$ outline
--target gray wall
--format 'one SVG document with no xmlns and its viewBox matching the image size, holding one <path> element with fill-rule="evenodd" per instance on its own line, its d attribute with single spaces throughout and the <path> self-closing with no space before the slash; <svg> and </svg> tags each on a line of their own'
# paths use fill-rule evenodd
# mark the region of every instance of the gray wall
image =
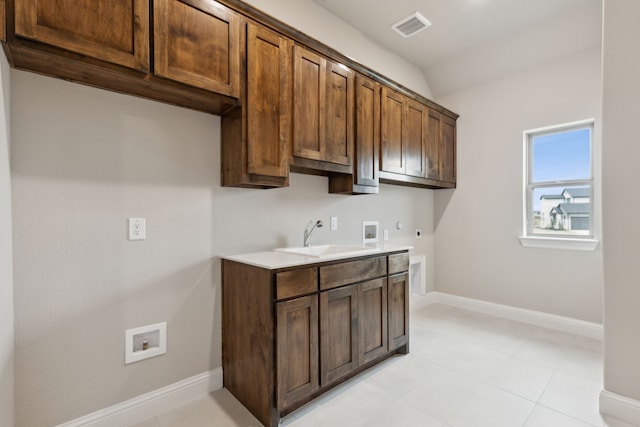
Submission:
<svg viewBox="0 0 640 427">
<path fill-rule="evenodd" d="M 604 299 L 605 351 L 604 386 L 606 390 L 640 401 L 640 343 L 638 339 L 638 326 L 640 322 L 640 288 L 638 281 L 640 270 L 636 238 L 640 238 L 640 229 L 636 213 L 640 203 L 636 197 L 628 197 L 637 194 L 637 173 L 640 162 L 640 129 L 638 125 L 638 100 L 640 96 L 640 53 L 637 48 L 631 48 L 630 42 L 640 40 L 640 3 L 635 0 L 606 0 L 604 12 L 603 66 L 603 168 L 604 218 L 604 267 L 605 295 Z"/>
<path fill-rule="evenodd" d="M 339 230 L 331 232 L 328 226 L 314 233 L 313 243 L 360 241 L 362 220 L 379 220 L 382 228 L 389 228 L 392 243 L 409 243 L 433 265 L 433 191 L 382 185 L 379 195 L 354 197 L 327 194 L 327 178 L 292 174 L 290 188 L 265 190 L 221 188 L 219 179 L 220 121 L 218 117 L 19 71 L 12 71 L 12 176 L 14 228 L 16 377 L 16 426 L 54 425 L 221 366 L 220 321 L 220 256 L 299 244 L 307 221 L 339 216 Z M 168 354 L 132 365 L 124 366 L 124 329 L 163 321 L 168 321 Z M 387 73 L 422 92 L 429 91 L 423 78 L 411 65 L 382 54 L 373 67 L 384 64 Z M 351 37 L 353 30 L 330 15 L 307 13 L 294 25 L 323 22 L 325 35 Z M 126 241 L 127 217 L 147 217 L 147 241 Z M 364 52 L 380 50 L 360 36 L 349 43 Z M 320 8 L 312 2 L 268 2 L 288 10 L 305 3 L 305 8 Z M 423 228 L 423 238 L 413 239 L 414 228 Z M 396 220 L 405 223 L 402 231 L 394 230 Z"/>
<path fill-rule="evenodd" d="M 594 49 L 575 56 L 565 58 L 464 91 L 447 96 L 437 100 L 462 115 L 458 121 L 458 188 L 453 191 L 439 191 L 435 193 L 435 218 L 436 290 L 457 295 L 595 322 L 602 322 L 602 250 L 599 246 L 594 253 L 551 249 L 522 248 L 517 237 L 522 234 L 523 131 L 540 127 L 591 118 L 596 118 L 595 145 L 597 151 L 600 145 L 601 73 L 600 49 Z M 596 232 L 600 231 L 600 212 L 596 211 Z M 596 176 L 600 172 L 596 162 Z"/>
<path fill-rule="evenodd" d="M 11 201 L 9 157 L 9 134 L 10 70 L 4 55 L 0 55 L 0 97 L 2 101 L 0 105 L 0 426 L 13 426 L 13 405 L 14 385 L 13 374 L 14 330 L 12 240 Z"/>
</svg>

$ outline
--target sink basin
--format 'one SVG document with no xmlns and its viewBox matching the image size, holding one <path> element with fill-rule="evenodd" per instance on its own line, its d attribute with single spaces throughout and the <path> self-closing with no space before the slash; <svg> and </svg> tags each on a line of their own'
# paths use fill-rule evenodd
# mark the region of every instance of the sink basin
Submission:
<svg viewBox="0 0 640 427">
<path fill-rule="evenodd" d="M 337 256 L 366 254 L 378 252 L 381 249 L 374 247 L 368 247 L 352 245 L 346 245 L 335 244 L 331 245 L 322 245 L 306 247 L 279 248 L 274 250 L 276 251 L 311 257 L 322 258 Z"/>
</svg>

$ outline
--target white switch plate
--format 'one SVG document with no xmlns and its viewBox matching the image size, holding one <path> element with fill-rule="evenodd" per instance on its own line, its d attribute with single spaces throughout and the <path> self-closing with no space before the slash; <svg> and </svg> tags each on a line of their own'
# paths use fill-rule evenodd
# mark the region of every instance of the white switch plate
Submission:
<svg viewBox="0 0 640 427">
<path fill-rule="evenodd" d="M 330 228 L 333 232 L 334 231 L 338 229 L 338 219 L 336 216 L 332 216 L 330 219 Z"/>
<path fill-rule="evenodd" d="M 146 224 L 145 218 L 129 218 L 129 240 L 145 240 L 146 236 Z"/>
<path fill-rule="evenodd" d="M 389 231 L 388 229 L 384 229 L 383 232 L 383 241 L 388 241 L 389 239 Z"/>
</svg>

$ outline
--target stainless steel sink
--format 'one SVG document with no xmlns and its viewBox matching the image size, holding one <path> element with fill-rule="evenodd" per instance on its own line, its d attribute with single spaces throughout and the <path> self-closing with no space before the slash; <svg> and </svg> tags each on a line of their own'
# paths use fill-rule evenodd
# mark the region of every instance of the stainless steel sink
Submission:
<svg viewBox="0 0 640 427">
<path fill-rule="evenodd" d="M 319 258 L 326 258 L 335 256 L 368 254 L 380 251 L 380 249 L 376 247 L 369 247 L 353 245 L 346 245 L 334 244 L 332 245 L 322 245 L 306 247 L 279 248 L 274 251 L 290 253 L 297 255 Z"/>
</svg>

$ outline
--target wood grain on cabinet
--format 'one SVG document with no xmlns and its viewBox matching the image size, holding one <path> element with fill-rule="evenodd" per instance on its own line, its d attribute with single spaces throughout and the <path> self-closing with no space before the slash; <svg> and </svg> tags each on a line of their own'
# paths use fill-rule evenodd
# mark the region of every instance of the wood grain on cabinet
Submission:
<svg viewBox="0 0 640 427">
<path fill-rule="evenodd" d="M 381 150 L 380 163 L 380 169 L 384 171 L 395 173 L 404 174 L 405 170 L 404 156 L 403 135 L 404 96 L 383 85 L 381 95 L 381 139 L 380 146 Z"/>
<path fill-rule="evenodd" d="M 373 80 L 358 74 L 355 80 L 355 120 L 354 169 L 352 175 L 342 174 L 334 174 L 329 177 L 329 192 L 345 194 L 376 194 L 379 190 L 379 163 L 380 141 L 380 91 L 381 85 Z"/>
<path fill-rule="evenodd" d="M 274 374 L 275 358 L 275 322 L 272 302 L 271 271 L 223 259 L 222 272 L 222 353 L 224 375 L 224 386 L 233 394 L 265 425 L 272 425 L 275 419 L 279 418 L 275 408 L 274 396 L 275 382 Z"/>
<path fill-rule="evenodd" d="M 318 267 L 309 267 L 311 268 L 298 269 L 282 272 L 276 274 L 276 296 L 277 300 L 280 300 L 302 295 L 313 293 L 318 291 Z"/>
<path fill-rule="evenodd" d="M 439 153 L 440 176 L 440 180 L 450 183 L 456 183 L 456 175 L 457 171 L 456 166 L 456 123 L 454 119 L 444 116 L 442 123 L 442 135 Z"/>
<path fill-rule="evenodd" d="M 409 343 L 409 320 L 408 316 L 409 298 L 409 280 L 408 273 L 403 273 L 388 277 L 388 308 L 389 316 L 388 320 L 389 350 L 397 349 Z"/>
<path fill-rule="evenodd" d="M 15 0 L 15 32 L 18 36 L 61 48 L 97 59 L 120 65 L 144 72 L 149 71 L 149 2 L 144 0 L 115 0 L 107 2 L 103 1 L 98 2 L 90 0 Z"/>
<path fill-rule="evenodd" d="M 210 0 L 154 0 L 154 45 L 155 75 L 232 97 L 239 97 L 240 29 L 240 16 L 216 1 Z"/>
<path fill-rule="evenodd" d="M 325 386 L 341 378 L 354 371 L 358 365 L 358 288 L 355 284 L 327 291 L 320 293 L 320 371 L 321 385 Z"/>
<path fill-rule="evenodd" d="M 287 186 L 289 173 L 289 155 L 291 136 L 291 100 L 292 88 L 291 65 L 292 44 L 289 39 L 254 23 L 248 22 L 241 38 L 241 45 L 246 52 L 246 61 L 241 62 L 241 106 L 222 115 L 221 162 L 222 185 L 234 187 L 269 188 Z"/>
<path fill-rule="evenodd" d="M 277 400 L 278 408 L 285 408 L 313 394 L 319 387 L 319 381 L 318 300 L 318 295 L 316 294 L 276 304 L 277 316 L 277 364 L 276 368 L 277 376 Z"/>
<path fill-rule="evenodd" d="M 404 174 L 421 178 L 426 176 L 425 166 L 427 138 L 428 110 L 426 106 L 414 100 L 405 98 L 404 113 L 402 127 L 402 139 L 405 169 Z"/>
<path fill-rule="evenodd" d="M 402 272 L 408 271 L 410 263 L 410 257 L 409 253 L 401 253 L 397 254 L 393 254 L 388 256 L 388 274 L 390 275 Z"/>
<path fill-rule="evenodd" d="M 359 303 L 358 308 L 358 356 L 359 365 L 362 365 L 382 356 L 388 352 L 388 330 L 387 323 L 388 319 L 387 296 L 387 277 L 365 282 L 358 286 L 358 299 Z"/>
<path fill-rule="evenodd" d="M 440 163 L 439 156 L 442 137 L 442 115 L 438 112 L 434 110 L 429 110 L 428 119 L 427 139 L 426 158 L 426 164 L 427 178 L 438 180 L 440 179 Z"/>
<path fill-rule="evenodd" d="M 349 284 L 380 277 L 387 274 L 387 256 L 379 256 L 334 264 L 320 267 L 319 272 L 320 279 L 319 284 L 320 290 L 326 290 Z"/>
<path fill-rule="evenodd" d="M 354 75 L 351 70 L 297 44 L 294 49 L 293 135 L 293 157 L 318 162 L 347 166 L 352 166 L 353 134 L 353 107 Z M 332 171 L 351 171 L 351 169 L 335 169 L 329 165 L 323 170 Z M 322 168 L 322 163 L 313 163 L 315 167 Z"/>
</svg>

